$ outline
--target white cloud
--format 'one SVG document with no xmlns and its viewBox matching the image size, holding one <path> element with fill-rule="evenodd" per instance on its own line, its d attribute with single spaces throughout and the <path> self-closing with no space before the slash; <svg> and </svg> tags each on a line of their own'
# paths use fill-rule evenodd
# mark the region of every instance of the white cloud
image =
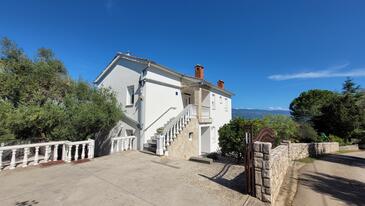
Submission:
<svg viewBox="0 0 365 206">
<path fill-rule="evenodd" d="M 305 79 L 322 78 L 343 77 L 365 77 L 365 68 L 355 69 L 345 70 L 345 68 L 347 68 L 349 64 L 347 64 L 349 63 L 345 64 L 334 66 L 324 70 L 313 71 L 309 72 L 303 72 L 288 74 L 277 74 L 269 76 L 268 78 L 272 80 L 278 80 L 276 81 L 295 79 Z"/>
<path fill-rule="evenodd" d="M 288 108 L 280 107 L 269 107 L 268 110 L 278 110 L 289 111 Z"/>
</svg>

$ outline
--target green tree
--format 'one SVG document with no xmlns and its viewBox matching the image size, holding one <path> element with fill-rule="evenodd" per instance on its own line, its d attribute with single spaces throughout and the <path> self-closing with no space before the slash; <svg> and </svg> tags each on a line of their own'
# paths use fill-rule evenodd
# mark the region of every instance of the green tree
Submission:
<svg viewBox="0 0 365 206">
<path fill-rule="evenodd" d="M 349 139 L 356 131 L 360 130 L 364 123 L 364 112 L 356 103 L 356 99 L 351 95 L 344 95 L 335 99 L 331 102 L 324 106 L 321 110 L 321 114 L 313 119 L 314 124 L 317 131 L 325 133 L 327 135 L 332 134 L 340 137 L 344 139 Z"/>
<path fill-rule="evenodd" d="M 295 120 L 301 123 L 311 123 L 311 119 L 316 116 L 321 115 L 321 108 L 325 105 L 332 101 L 332 100 L 338 96 L 338 94 L 331 91 L 326 90 L 322 90 L 314 89 L 316 90 L 311 90 L 304 92 L 303 92 L 296 98 L 291 102 L 290 106 L 291 114 Z"/>
<path fill-rule="evenodd" d="M 64 140 L 81 140 L 89 138 L 93 138 L 106 133 L 121 119 L 122 113 L 114 94 L 110 91 L 105 89 L 97 89 L 85 82 L 72 80 L 68 75 L 67 71 L 62 62 L 56 58 L 53 52 L 49 49 L 42 48 L 38 50 L 36 58 L 32 60 L 25 55 L 22 49 L 18 48 L 16 44 L 5 37 L 2 41 L 2 46 L 0 60 L 0 141 L 6 141 L 13 138 L 35 141 Z"/>
<path fill-rule="evenodd" d="M 360 86 L 355 84 L 352 79 L 348 77 L 343 84 L 343 94 L 357 94 L 359 92 L 360 88 Z"/>
</svg>

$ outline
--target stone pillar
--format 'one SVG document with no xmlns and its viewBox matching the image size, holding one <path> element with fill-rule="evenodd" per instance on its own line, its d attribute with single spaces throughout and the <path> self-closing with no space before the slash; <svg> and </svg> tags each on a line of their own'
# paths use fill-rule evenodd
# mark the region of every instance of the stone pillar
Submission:
<svg viewBox="0 0 365 206">
<path fill-rule="evenodd" d="M 164 155 L 164 140 L 165 142 L 164 137 L 166 136 L 162 135 L 157 135 L 156 138 L 157 139 L 156 144 L 156 154 L 160 156 Z"/>
<path fill-rule="evenodd" d="M 271 189 L 271 166 L 270 157 L 272 144 L 271 143 L 261 142 L 255 142 L 254 145 L 254 159 L 255 175 L 255 179 L 256 197 L 261 200 L 261 201 L 270 203 L 272 202 Z"/>
</svg>

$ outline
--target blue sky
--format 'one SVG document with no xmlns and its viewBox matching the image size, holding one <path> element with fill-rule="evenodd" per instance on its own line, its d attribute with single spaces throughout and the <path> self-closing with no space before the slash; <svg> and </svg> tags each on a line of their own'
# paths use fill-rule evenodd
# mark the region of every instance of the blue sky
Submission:
<svg viewBox="0 0 365 206">
<path fill-rule="evenodd" d="M 131 1 L 105 0 L 85 1 L 70 0 L 62 1 L 19 1 L 15 0 L 5 1 L 1 0 L 0 25 L 0 37 L 6 36 L 17 42 L 30 56 L 34 56 L 36 49 L 40 47 L 52 48 L 58 57 L 63 60 L 71 75 L 76 79 L 80 78 L 91 82 L 113 57 L 117 51 L 128 51 L 137 56 L 148 58 L 186 74 L 193 75 L 193 66 L 198 63 L 204 65 L 206 79 L 214 83 L 219 79 L 226 81 L 226 88 L 234 92 L 233 108 L 280 108 L 287 109 L 292 99 L 299 95 L 302 91 L 315 88 L 339 91 L 346 76 L 352 76 L 357 83 L 365 86 L 365 1 L 326 0 L 280 1 L 259 0 L 245 1 L 141 1 L 137 0 Z"/>
</svg>

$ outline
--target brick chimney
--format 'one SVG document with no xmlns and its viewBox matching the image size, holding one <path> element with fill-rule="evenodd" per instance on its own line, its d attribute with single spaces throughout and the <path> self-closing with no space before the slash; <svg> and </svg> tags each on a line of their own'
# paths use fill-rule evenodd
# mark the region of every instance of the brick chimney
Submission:
<svg viewBox="0 0 365 206">
<path fill-rule="evenodd" d="M 195 77 L 199 79 L 204 79 L 204 67 L 198 64 L 195 66 Z"/>
<path fill-rule="evenodd" d="M 224 89 L 224 81 L 220 80 L 218 80 L 217 85 L 219 88 Z"/>
</svg>

